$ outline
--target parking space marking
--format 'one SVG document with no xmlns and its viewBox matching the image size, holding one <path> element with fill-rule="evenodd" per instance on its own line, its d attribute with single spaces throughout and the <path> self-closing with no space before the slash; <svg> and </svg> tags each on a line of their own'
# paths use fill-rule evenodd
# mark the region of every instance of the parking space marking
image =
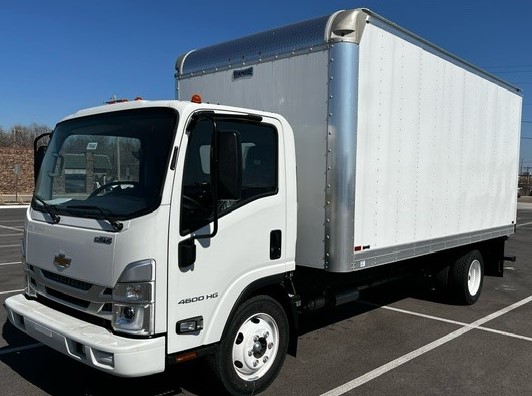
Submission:
<svg viewBox="0 0 532 396">
<path fill-rule="evenodd" d="M 392 370 L 408 362 L 449 342 L 474 329 L 478 329 L 483 324 L 507 313 L 519 307 L 532 301 L 532 296 L 531 296 L 484 317 L 474 322 L 452 332 L 447 335 L 413 351 L 394 360 L 332 390 L 321 395 L 326 396 L 341 395 L 354 389 Z"/>
<path fill-rule="evenodd" d="M 0 356 L 3 355 L 11 353 L 15 353 L 26 350 L 31 349 L 32 349 L 43 346 L 43 344 L 39 343 L 35 344 L 31 344 L 19 347 L 6 349 L 1 351 L 0 352 Z"/>
<path fill-rule="evenodd" d="M 20 231 L 20 233 L 14 234 L 0 234 L 0 237 L 9 237 L 18 236 L 22 236 L 22 232 L 24 231 Z"/>
<path fill-rule="evenodd" d="M 532 225 L 532 222 L 529 222 L 525 223 L 517 224 L 517 227 L 521 227 L 529 225 Z"/>
<path fill-rule="evenodd" d="M 0 228 L 5 229 L 7 229 L 21 232 L 22 234 L 23 230 L 23 226 L 19 227 L 20 228 L 6 226 L 0 225 Z"/>
<path fill-rule="evenodd" d="M 0 263 L 0 266 L 5 266 L 10 265 L 21 264 L 21 261 L 16 261 L 18 262 L 10 262 Z"/>
<path fill-rule="evenodd" d="M 20 247 L 20 244 L 14 244 L 12 245 L 0 245 L 0 248 L 7 248 L 16 247 Z"/>
<path fill-rule="evenodd" d="M 9 294 L 11 294 L 21 292 L 25 290 L 26 289 L 15 289 L 17 290 L 4 291 L 0 291 L 0 295 Z"/>
<path fill-rule="evenodd" d="M 466 327 L 473 327 L 476 329 L 495 333 L 510 337 L 532 342 L 532 338 L 530 337 L 523 336 L 513 333 L 503 331 L 487 327 L 481 326 L 474 326 L 471 324 L 466 323 L 447 319 L 424 314 L 418 313 L 411 311 L 401 309 L 387 306 L 382 306 L 381 308 L 389 310 L 407 314 L 425 318 L 448 323 L 454 324 Z"/>
</svg>

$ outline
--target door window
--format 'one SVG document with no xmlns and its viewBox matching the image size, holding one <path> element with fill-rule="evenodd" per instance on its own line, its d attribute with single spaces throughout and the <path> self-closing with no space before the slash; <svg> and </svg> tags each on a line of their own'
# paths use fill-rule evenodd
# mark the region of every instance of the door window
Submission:
<svg viewBox="0 0 532 396">
<path fill-rule="evenodd" d="M 218 211 L 220 217 L 241 206 L 260 198 L 276 194 L 278 190 L 278 137 L 277 130 L 271 125 L 250 122 L 246 120 L 238 120 L 216 119 L 216 126 L 217 130 L 229 130 L 237 132 L 240 136 L 242 147 L 242 191 L 240 199 L 217 201 Z M 180 230 L 182 236 L 210 223 L 213 219 L 213 201 L 210 170 L 211 146 L 215 125 L 212 120 L 205 118 L 193 123 L 191 130 L 185 158 L 181 210 L 181 223 Z M 222 167 L 218 172 L 223 173 Z"/>
</svg>

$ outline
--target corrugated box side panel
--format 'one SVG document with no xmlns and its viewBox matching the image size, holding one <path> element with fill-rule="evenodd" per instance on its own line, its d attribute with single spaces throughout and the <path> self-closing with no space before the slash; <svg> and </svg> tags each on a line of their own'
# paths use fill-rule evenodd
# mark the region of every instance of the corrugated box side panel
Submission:
<svg viewBox="0 0 532 396">
<path fill-rule="evenodd" d="M 295 133 L 298 183 L 298 231 L 296 255 L 298 265 L 320 268 L 324 266 L 325 177 L 327 148 L 327 126 L 328 54 L 327 50 L 323 50 L 242 67 L 236 70 L 254 69 L 246 76 L 234 78 L 234 69 L 227 70 L 179 79 L 179 99 L 188 101 L 193 94 L 199 93 L 205 102 L 220 103 L 279 113 L 283 115 L 291 125 Z"/>
<path fill-rule="evenodd" d="M 370 23 L 366 28 L 360 46 L 360 65 L 356 185 L 355 200 L 355 245 L 370 249 L 364 255 L 370 255 L 371 250 L 392 248 L 415 243 L 497 228 L 513 224 L 516 219 L 516 198 L 521 97 L 498 85 L 405 39 L 394 35 Z"/>
</svg>

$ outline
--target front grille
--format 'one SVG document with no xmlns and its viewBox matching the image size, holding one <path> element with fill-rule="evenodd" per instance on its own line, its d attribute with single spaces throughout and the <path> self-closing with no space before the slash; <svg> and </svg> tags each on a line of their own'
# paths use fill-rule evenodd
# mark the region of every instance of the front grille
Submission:
<svg viewBox="0 0 532 396">
<path fill-rule="evenodd" d="M 67 277 L 61 274 L 35 267 L 31 277 L 31 284 L 38 296 L 44 297 L 49 301 L 53 301 L 65 307 L 77 311 L 78 315 L 88 315 L 100 318 L 105 321 L 109 321 L 112 319 L 113 305 L 112 293 L 114 289 L 104 286 L 97 285 Z"/>
<path fill-rule="evenodd" d="M 72 287 L 85 291 L 89 290 L 93 286 L 89 283 L 69 278 L 59 274 L 43 270 L 42 271 L 43 275 L 48 279 L 52 280 L 59 283 Z"/>
<path fill-rule="evenodd" d="M 50 296 L 80 307 L 86 309 L 89 307 L 90 303 L 89 301 L 84 300 L 70 296 L 61 292 L 48 287 L 46 287 L 46 293 Z"/>
</svg>

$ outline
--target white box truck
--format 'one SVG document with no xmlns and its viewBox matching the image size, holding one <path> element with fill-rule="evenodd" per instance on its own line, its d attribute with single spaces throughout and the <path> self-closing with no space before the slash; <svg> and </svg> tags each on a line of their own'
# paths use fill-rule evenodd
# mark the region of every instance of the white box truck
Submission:
<svg viewBox="0 0 532 396">
<path fill-rule="evenodd" d="M 121 102 L 80 111 L 58 122 L 47 147 L 36 144 L 36 162 L 39 174 L 31 207 L 27 210 L 22 248 L 26 291 L 5 301 L 11 323 L 32 337 L 82 363 L 117 376 L 143 376 L 164 371 L 168 364 L 205 356 L 219 384 L 233 395 L 253 394 L 266 389 L 280 371 L 287 352 L 295 352 L 299 314 L 313 309 L 330 307 L 356 299 L 361 289 L 409 274 L 426 273 L 459 302 L 470 305 L 478 299 L 485 274 L 502 276 L 505 240 L 515 231 L 518 158 L 522 95 L 518 89 L 365 9 L 351 9 L 183 54 L 176 62 L 177 100 Z"/>
</svg>

